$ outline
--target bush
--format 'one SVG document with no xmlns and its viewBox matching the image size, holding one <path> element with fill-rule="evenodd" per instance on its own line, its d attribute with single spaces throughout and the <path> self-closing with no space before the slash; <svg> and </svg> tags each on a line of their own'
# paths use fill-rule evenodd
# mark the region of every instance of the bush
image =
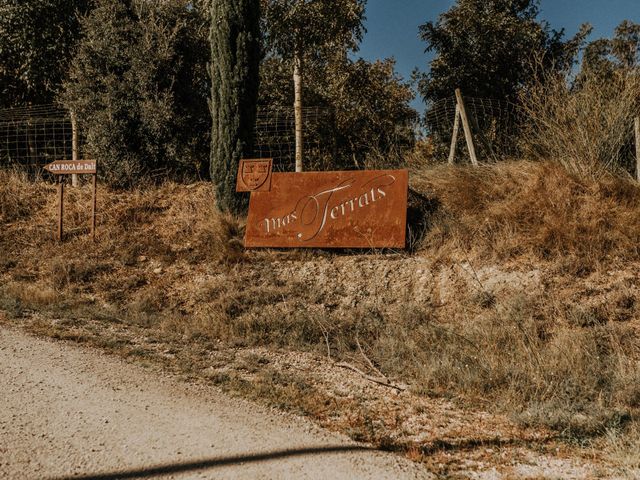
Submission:
<svg viewBox="0 0 640 480">
<path fill-rule="evenodd" d="M 640 105 L 640 77 L 629 70 L 620 70 L 605 78 L 591 73 L 582 74 L 575 86 L 571 84 L 563 74 L 549 73 L 540 75 L 520 98 L 525 118 L 521 144 L 525 158 L 557 161 L 570 171 L 579 175 L 597 177 L 607 173 L 625 174 L 633 172 L 633 155 L 631 147 L 633 119 L 638 113 Z"/>
<path fill-rule="evenodd" d="M 320 145 L 321 152 L 307 153 L 311 156 L 315 153 L 314 163 L 307 164 L 305 168 L 323 170 L 365 168 L 393 168 L 404 164 L 404 158 L 415 145 L 419 116 L 410 104 L 414 97 L 411 87 L 396 73 L 394 60 L 390 59 L 371 62 L 360 59 L 333 62 L 327 65 L 314 66 L 306 81 L 303 92 L 303 105 L 317 107 L 328 114 L 305 121 L 304 137 Z M 261 65 L 260 105 L 266 110 L 290 109 L 293 104 L 293 89 L 287 62 L 277 57 L 268 57 Z"/>
<path fill-rule="evenodd" d="M 89 11 L 93 2 L 89 0 L 0 0 L 0 108 L 9 108 L 31 104 L 52 103 L 60 89 L 68 67 L 80 30 L 78 15 Z"/>
<path fill-rule="evenodd" d="M 157 3 L 141 1 L 116 2 L 100 0 L 91 14 L 81 20 L 83 36 L 74 59 L 64 98 L 65 105 L 77 113 L 80 127 L 86 135 L 88 153 L 101 163 L 101 174 L 108 183 L 114 186 L 126 187 L 138 182 L 141 176 L 160 172 L 187 175 L 206 174 L 208 163 L 209 118 L 207 103 L 209 84 L 206 71 L 208 56 L 207 22 L 200 9 L 191 7 L 187 0 L 178 0 Z"/>
</svg>

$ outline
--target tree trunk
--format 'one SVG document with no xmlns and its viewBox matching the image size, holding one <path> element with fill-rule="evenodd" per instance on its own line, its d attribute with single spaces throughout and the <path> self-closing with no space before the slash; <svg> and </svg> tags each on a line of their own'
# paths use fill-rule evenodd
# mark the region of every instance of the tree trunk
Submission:
<svg viewBox="0 0 640 480">
<path fill-rule="evenodd" d="M 295 97 L 294 104 L 295 128 L 295 164 L 296 172 L 303 172 L 303 129 L 302 106 L 302 61 L 300 53 L 296 53 L 294 56 L 294 71 L 293 75 L 294 85 L 294 93 Z"/>
<path fill-rule="evenodd" d="M 216 204 L 219 210 L 240 214 L 244 212 L 247 204 L 247 196 L 235 192 L 236 179 L 239 163 L 243 156 L 252 155 L 259 83 L 260 41 L 260 0 L 211 0 L 211 26 L 210 39 L 212 56 L 211 67 L 212 95 L 210 105 L 212 120 L 211 153 L 211 175 L 216 191 Z"/>
</svg>

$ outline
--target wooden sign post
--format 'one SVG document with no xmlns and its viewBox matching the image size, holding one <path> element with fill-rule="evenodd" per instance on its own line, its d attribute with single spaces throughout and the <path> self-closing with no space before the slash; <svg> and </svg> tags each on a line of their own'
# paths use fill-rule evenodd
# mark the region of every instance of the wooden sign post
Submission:
<svg viewBox="0 0 640 480">
<path fill-rule="evenodd" d="M 91 233 L 93 240 L 95 240 L 96 224 L 97 186 L 97 165 L 95 160 L 67 161 L 56 161 L 45 166 L 44 169 L 55 175 L 59 175 L 58 190 L 58 220 L 57 237 L 58 241 L 62 242 L 64 234 L 63 224 L 64 204 L 64 175 L 68 175 L 89 174 L 93 176 L 93 192 L 91 222 Z"/>
</svg>

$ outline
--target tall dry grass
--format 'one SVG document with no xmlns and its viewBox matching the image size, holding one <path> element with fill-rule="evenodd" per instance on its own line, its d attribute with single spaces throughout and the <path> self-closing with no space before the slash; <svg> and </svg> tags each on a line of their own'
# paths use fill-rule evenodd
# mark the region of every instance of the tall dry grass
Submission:
<svg viewBox="0 0 640 480">
<path fill-rule="evenodd" d="M 640 114 L 640 75 L 636 72 L 623 70 L 605 78 L 592 73 L 583 73 L 577 81 L 570 82 L 564 74 L 552 72 L 541 73 L 521 95 L 521 103 L 524 116 L 522 137 L 520 143 L 524 158 L 558 162 L 571 172 L 596 179 L 607 173 L 624 174 L 633 173 L 629 146 L 632 142 L 634 117 Z"/>
<path fill-rule="evenodd" d="M 570 172 L 556 162 L 535 162 L 519 161 L 479 167 L 439 167 L 416 173 L 413 177 L 413 187 L 440 202 L 440 209 L 432 220 L 430 229 L 423 241 L 423 251 L 445 258 L 449 256 L 481 262 L 518 260 L 525 261 L 572 261 L 574 270 L 570 273 L 588 273 L 599 266 L 619 260 L 640 260 L 640 187 L 629 179 L 607 176 L 597 179 Z"/>
<path fill-rule="evenodd" d="M 614 177 L 584 178 L 550 162 L 514 162 L 484 167 L 434 168 L 413 177 L 413 188 L 430 199 L 427 234 L 417 255 L 442 260 L 446 267 L 463 259 L 476 265 L 514 262 L 551 272 L 543 294 L 478 299 L 474 292 L 456 292 L 456 301 L 447 307 L 408 302 L 403 311 L 385 311 L 383 304 L 392 293 L 363 294 L 352 300 L 345 298 L 345 279 L 332 277 L 329 286 L 295 280 L 294 269 L 331 263 L 335 258 L 325 253 L 244 252 L 240 245 L 242 222 L 215 212 L 213 191 L 207 183 L 187 186 L 170 183 L 121 193 L 100 188 L 98 241 L 94 244 L 86 234 L 86 207 L 91 193 L 89 188 L 69 189 L 69 238 L 62 246 L 51 240 L 55 217 L 55 186 L 13 177 L 0 190 L 3 199 L 13 198 L 20 207 L 4 216 L 0 238 L 0 309 L 19 315 L 35 311 L 66 319 L 116 322 L 183 339 L 187 349 L 196 338 L 236 345 L 256 345 L 326 353 L 328 344 L 334 359 L 361 360 L 360 346 L 383 373 L 407 382 L 418 392 L 483 402 L 487 408 L 510 413 L 526 423 L 546 425 L 578 435 L 618 431 L 640 410 L 640 339 L 637 323 L 640 299 L 632 288 L 616 309 L 584 310 L 580 299 L 552 285 L 554 274 L 582 289 L 582 276 L 604 265 L 608 269 L 640 260 L 640 189 L 631 182 Z M 279 268 L 290 268 L 291 280 L 273 274 Z M 376 256 L 362 255 L 361 262 L 376 262 Z M 388 290 L 413 287 L 389 284 Z M 399 269 L 411 264 L 398 261 Z"/>
<path fill-rule="evenodd" d="M 42 206 L 46 201 L 46 197 L 52 187 L 42 182 L 32 182 L 24 171 L 17 169 L 12 169 L 0 168 L 0 225 L 7 224 L 30 216 L 34 209 Z"/>
</svg>

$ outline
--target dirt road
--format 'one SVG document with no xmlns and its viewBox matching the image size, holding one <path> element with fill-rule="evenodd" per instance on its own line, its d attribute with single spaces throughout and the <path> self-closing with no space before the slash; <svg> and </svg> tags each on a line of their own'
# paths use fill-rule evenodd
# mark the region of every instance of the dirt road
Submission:
<svg viewBox="0 0 640 480">
<path fill-rule="evenodd" d="M 276 413 L 241 400 L 230 398 L 210 387 L 189 385 L 158 372 L 130 364 L 98 352 L 30 337 L 15 330 L 2 327 L 0 331 L 0 479 L 81 478 L 103 479 L 128 478 L 225 479 L 288 478 L 348 479 L 367 478 L 378 479 L 429 478 L 428 474 L 419 467 L 399 457 L 374 451 L 353 443 L 345 437 L 323 431 L 304 420 Z"/>
</svg>

